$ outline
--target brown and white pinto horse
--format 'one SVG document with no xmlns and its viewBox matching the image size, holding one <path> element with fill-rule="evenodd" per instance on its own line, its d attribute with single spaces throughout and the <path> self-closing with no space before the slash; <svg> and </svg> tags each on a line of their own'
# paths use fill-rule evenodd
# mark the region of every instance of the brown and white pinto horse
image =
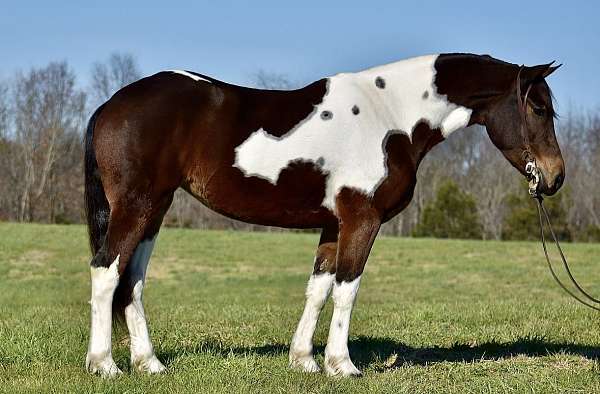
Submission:
<svg viewBox="0 0 600 394">
<path fill-rule="evenodd" d="M 381 224 L 403 210 L 412 198 L 418 165 L 428 151 L 455 130 L 477 123 L 485 126 L 493 143 L 524 176 L 526 145 L 520 131 L 521 120 L 516 87 L 528 92 L 526 113 L 528 146 L 543 176 L 537 191 L 551 195 L 559 189 L 564 178 L 564 165 L 554 131 L 552 99 L 545 78 L 557 68 L 546 65 L 522 68 L 487 56 L 464 54 L 445 54 L 414 58 L 356 73 L 338 74 L 293 91 L 260 90 L 236 86 L 188 71 L 165 71 L 140 80 L 120 90 L 93 114 L 86 133 L 85 186 L 88 225 L 93 256 L 91 263 L 91 334 L 86 361 L 88 371 L 110 377 L 120 372 L 111 355 L 111 312 L 123 313 L 131 338 L 131 363 L 135 369 L 154 374 L 165 369 L 153 352 L 142 302 L 145 274 L 156 236 L 176 190 L 181 187 L 211 209 L 235 219 L 258 224 L 295 228 L 322 228 L 322 232 L 306 294 L 306 306 L 292 340 L 289 356 L 290 365 L 306 371 L 319 371 L 312 354 L 312 338 L 321 309 L 332 291 L 334 308 L 325 355 L 325 372 L 347 376 L 360 374 L 350 359 L 347 343 L 351 313 L 367 257 Z"/>
</svg>

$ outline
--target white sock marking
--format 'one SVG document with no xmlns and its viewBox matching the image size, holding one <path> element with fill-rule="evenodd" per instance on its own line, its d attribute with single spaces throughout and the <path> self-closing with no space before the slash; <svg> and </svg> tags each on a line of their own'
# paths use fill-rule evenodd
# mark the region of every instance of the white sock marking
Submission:
<svg viewBox="0 0 600 394">
<path fill-rule="evenodd" d="M 290 362 L 294 356 L 305 357 L 311 355 L 313 346 L 312 341 L 320 313 L 329 295 L 335 276 L 334 274 L 326 273 L 311 275 L 306 290 L 306 302 L 304 310 L 295 333 L 292 339 L 290 350 Z"/>
<path fill-rule="evenodd" d="M 334 306 L 327 345 L 325 351 L 327 373 L 334 374 L 340 373 L 344 375 L 359 373 L 350 360 L 347 343 L 348 341 L 350 318 L 360 283 L 360 276 L 351 282 L 334 282 L 332 296 Z"/>
<path fill-rule="evenodd" d="M 112 309 L 112 304 L 114 292 L 119 282 L 119 275 L 118 271 L 120 254 L 109 267 L 91 267 L 92 294 L 90 303 L 91 305 L 91 321 L 90 340 L 88 350 L 88 361 L 93 358 L 98 359 L 112 359 L 111 351 Z"/>
</svg>

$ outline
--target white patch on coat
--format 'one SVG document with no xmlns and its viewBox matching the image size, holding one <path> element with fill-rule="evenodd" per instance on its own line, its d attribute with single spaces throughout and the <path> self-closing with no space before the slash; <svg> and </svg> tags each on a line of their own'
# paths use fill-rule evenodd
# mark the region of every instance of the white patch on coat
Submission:
<svg viewBox="0 0 600 394">
<path fill-rule="evenodd" d="M 169 72 L 176 73 L 190 78 L 198 82 L 198 81 L 202 81 L 210 83 L 212 82 L 208 80 L 199 76 L 183 70 L 166 70 Z"/>
<path fill-rule="evenodd" d="M 150 258 L 155 243 L 156 235 L 154 238 L 145 240 L 139 243 L 129 263 L 130 280 L 133 285 L 132 298 L 132 302 L 125 307 L 125 317 L 130 336 L 131 363 L 133 367 L 142 372 L 156 373 L 162 372 L 166 369 L 155 356 L 149 333 L 143 305 L 143 290 L 145 282 L 145 278 Z"/>
<path fill-rule="evenodd" d="M 350 318 L 360 283 L 361 276 L 350 282 L 334 282 L 332 296 L 334 307 L 330 327 L 328 339 L 325 351 L 325 368 L 327 373 L 331 375 L 335 375 L 339 374 L 345 376 L 360 374 L 360 371 L 355 367 L 350 358 L 347 344 L 349 332 Z"/>
<path fill-rule="evenodd" d="M 461 106 L 455 109 L 442 121 L 441 128 L 442 135 L 446 138 L 454 131 L 461 128 L 465 127 L 469 122 L 472 114 L 472 110 Z"/>
<path fill-rule="evenodd" d="M 391 130 L 404 133 L 411 138 L 415 126 L 421 121 L 426 121 L 431 128 L 441 128 L 444 137 L 468 124 L 471 110 L 452 103 L 436 92 L 434 65 L 437 55 L 414 58 L 356 73 L 339 74 L 329 79 L 327 92 L 322 101 L 311 114 L 283 136 L 274 137 L 261 128 L 253 133 L 237 147 L 234 166 L 242 170 L 246 176 L 259 176 L 276 185 L 280 173 L 292 162 L 299 160 L 312 162 L 320 166 L 323 173 L 328 174 L 325 197 L 321 205 L 335 210 L 335 197 L 341 188 L 346 187 L 358 189 L 371 196 L 387 174 L 384 140 Z M 386 85 L 383 89 L 376 86 L 375 79 L 380 76 Z M 352 109 L 355 104 L 360 110 L 358 115 L 353 114 Z M 322 112 L 327 110 L 332 116 L 321 117 Z M 429 92 L 425 99 L 424 92 Z"/>
<path fill-rule="evenodd" d="M 335 274 L 326 273 L 311 275 L 306 290 L 306 303 L 303 313 L 291 342 L 289 360 L 291 366 L 300 368 L 307 372 L 317 372 L 320 370 L 313 357 L 313 337 L 320 313 L 330 293 L 335 276 Z"/>
<path fill-rule="evenodd" d="M 113 296 L 119 282 L 119 275 L 118 271 L 120 254 L 109 267 L 91 267 L 91 277 L 92 293 L 90 302 L 91 308 L 91 323 L 90 338 L 86 360 L 86 364 L 88 371 L 110 377 L 115 375 L 121 372 L 113 361 L 111 349 L 112 333 L 112 308 Z"/>
</svg>

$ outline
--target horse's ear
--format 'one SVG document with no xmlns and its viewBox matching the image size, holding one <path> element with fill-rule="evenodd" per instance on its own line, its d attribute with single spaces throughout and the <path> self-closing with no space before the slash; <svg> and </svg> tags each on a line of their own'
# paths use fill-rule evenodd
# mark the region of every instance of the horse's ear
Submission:
<svg viewBox="0 0 600 394">
<path fill-rule="evenodd" d="M 528 67 L 524 67 L 523 72 L 523 79 L 527 82 L 531 82 L 542 79 L 546 78 L 548 76 L 562 65 L 555 66 L 551 66 L 556 62 L 554 61 L 546 64 L 544 64 Z"/>
<path fill-rule="evenodd" d="M 548 77 L 550 75 L 555 71 L 563 65 L 561 64 L 560 64 L 556 66 L 551 66 L 551 65 L 547 68 L 543 75 L 544 78 Z M 550 63 L 551 64 L 555 63 L 554 62 Z"/>
</svg>

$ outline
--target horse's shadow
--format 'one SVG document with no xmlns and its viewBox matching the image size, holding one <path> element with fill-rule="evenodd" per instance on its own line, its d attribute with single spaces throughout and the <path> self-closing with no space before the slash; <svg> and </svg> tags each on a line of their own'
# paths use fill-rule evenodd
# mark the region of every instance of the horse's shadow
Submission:
<svg viewBox="0 0 600 394">
<path fill-rule="evenodd" d="M 570 343 L 562 343 L 550 342 L 541 337 L 523 337 L 511 342 L 503 343 L 492 341 L 483 343 L 469 344 L 456 343 L 447 347 L 413 347 L 389 338 L 377 338 L 362 336 L 349 341 L 349 349 L 353 360 L 359 369 L 372 367 L 376 370 L 383 370 L 404 365 L 424 365 L 443 362 L 459 362 L 469 363 L 510 358 L 521 355 L 530 357 L 563 354 L 581 356 L 593 361 L 600 359 L 600 347 Z M 195 345 L 159 350 L 157 355 L 168 364 L 181 356 L 193 354 L 210 353 L 226 356 L 233 354 L 241 355 L 278 356 L 287 355 L 290 345 L 278 343 L 268 344 L 260 346 L 238 347 L 229 347 L 221 342 L 214 340 L 208 340 Z M 324 346 L 315 346 L 315 354 L 323 354 Z"/>
</svg>

